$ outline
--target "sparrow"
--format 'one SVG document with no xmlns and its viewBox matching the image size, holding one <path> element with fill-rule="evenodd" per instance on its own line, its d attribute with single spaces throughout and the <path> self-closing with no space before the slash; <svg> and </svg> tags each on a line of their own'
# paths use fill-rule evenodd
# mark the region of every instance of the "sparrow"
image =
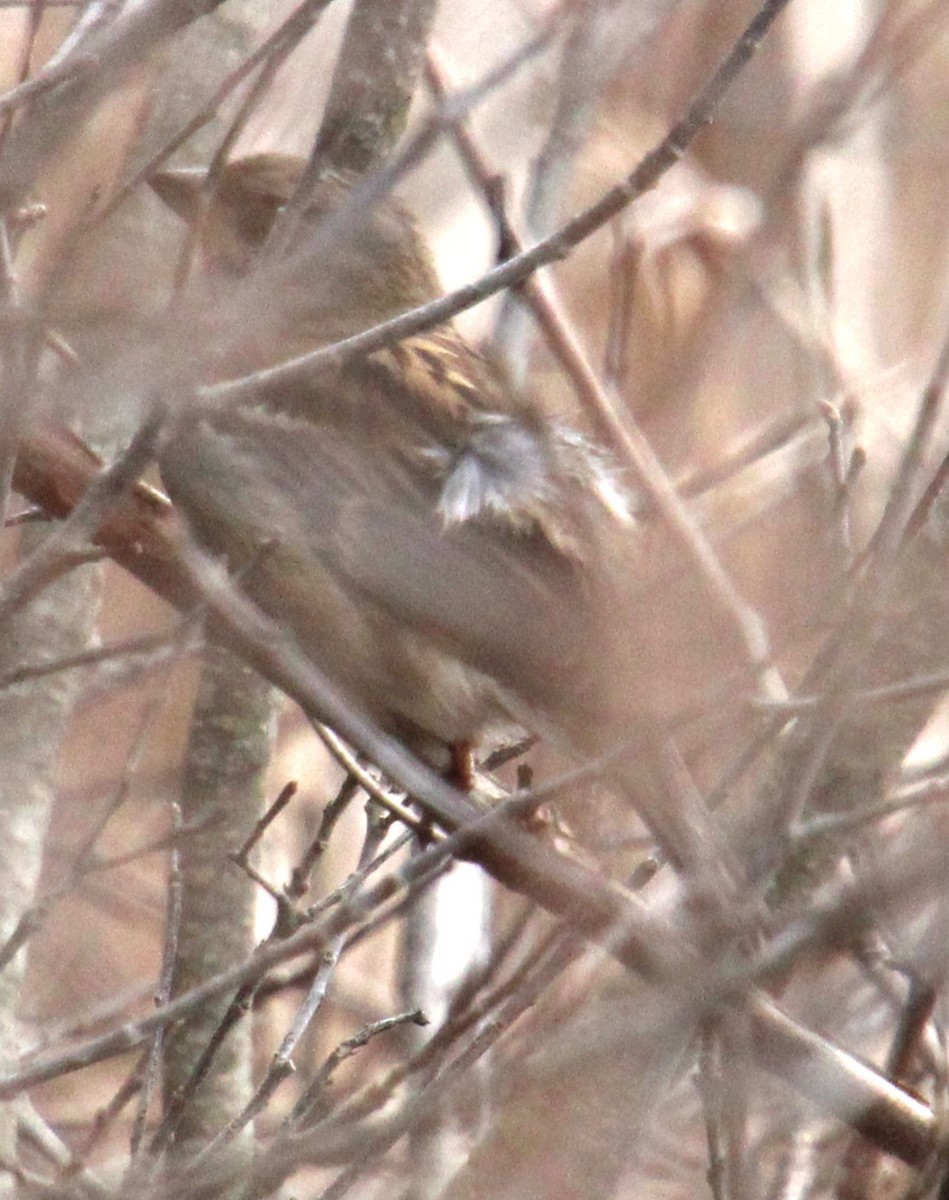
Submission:
<svg viewBox="0 0 949 1200">
<path fill-rule="evenodd" d="M 259 387 L 238 405 L 194 406 L 179 414 L 159 459 L 163 484 L 202 545 L 225 561 L 242 589 L 285 629 L 366 715 L 441 770 L 454 750 L 525 728 L 587 753 L 617 721 L 616 692 L 609 679 L 627 651 L 616 585 L 631 531 L 630 505 L 607 455 L 510 384 L 501 367 L 446 324 L 292 383 Z M 199 173 L 165 171 L 150 180 L 156 194 L 192 227 L 197 245 L 195 287 L 207 307 L 193 325 L 201 376 L 216 381 L 245 375 L 347 337 L 440 295 L 433 263 L 409 213 L 391 195 L 367 205 L 354 178 L 328 174 L 308 197 L 289 244 L 273 252 L 271 230 L 300 184 L 304 160 L 271 153 L 234 160 L 221 172 L 207 199 Z"/>
</svg>

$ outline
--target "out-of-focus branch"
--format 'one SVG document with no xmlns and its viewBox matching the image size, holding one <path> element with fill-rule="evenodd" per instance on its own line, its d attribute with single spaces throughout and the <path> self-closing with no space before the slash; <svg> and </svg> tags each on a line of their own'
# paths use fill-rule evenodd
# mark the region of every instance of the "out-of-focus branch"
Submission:
<svg viewBox="0 0 949 1200">
<path fill-rule="evenodd" d="M 140 4 L 127 6 L 118 18 L 92 32 L 72 53 L 60 59 L 47 76 L 42 73 L 0 99 L 0 112 L 31 100 L 28 116 L 12 128 L 0 167 L 0 204 L 5 207 L 21 202 L 46 163 L 75 129 L 80 127 L 103 98 L 120 86 L 128 71 L 144 61 L 154 47 L 197 18 L 214 10 L 222 0 L 209 0 L 197 4 L 187 0 L 145 0 Z"/>
<path fill-rule="evenodd" d="M 763 696 L 785 698 L 786 691 L 775 668 L 766 629 L 760 617 L 742 598 L 712 545 L 686 507 L 650 443 L 631 416 L 620 417 L 547 279 L 535 274 L 522 285 L 521 294 L 594 425 L 607 434 L 608 441 L 622 452 L 623 462 L 629 465 L 643 492 L 682 547 L 711 597 L 734 627 L 750 672 L 761 678 Z M 512 254 L 523 253 L 519 239 L 502 206 L 492 203 L 492 182 L 496 177 L 461 121 L 452 126 L 452 135 L 468 174 L 479 187 L 496 212 L 503 235 Z M 428 80 L 433 92 L 444 104 L 446 95 L 446 66 L 432 53 L 428 66 Z"/>
<path fill-rule="evenodd" d="M 330 168 L 351 170 L 363 174 L 378 166 L 393 150 L 404 129 L 421 70 L 423 58 L 436 8 L 435 0 L 417 0 L 413 3 L 391 4 L 390 0 L 363 0 L 354 7 L 334 73 L 330 94 L 311 162 L 317 171 Z M 300 188 L 306 188 L 310 181 L 305 175 Z"/>
<path fill-rule="evenodd" d="M 280 26 L 236 68 L 229 73 L 212 95 L 182 128 L 152 154 L 115 192 L 93 215 L 96 222 L 103 220 L 121 206 L 135 190 L 152 177 L 164 163 L 198 131 L 215 120 L 222 105 L 246 78 L 259 68 L 267 73 L 272 63 L 282 61 L 315 24 L 332 0 L 304 0 Z"/>
<path fill-rule="evenodd" d="M 201 596 L 215 614 L 217 630 L 254 665 L 306 707 L 326 714 L 347 738 L 368 752 L 383 770 L 408 791 L 447 829 L 466 828 L 460 839 L 441 844 L 477 862 L 501 882 L 561 916 L 592 939 L 603 941 L 615 958 L 647 979 L 668 981 L 699 968 L 699 959 L 674 927 L 651 912 L 627 892 L 560 855 L 509 820 L 479 815 L 469 799 L 448 785 L 360 715 L 298 650 L 218 573 L 195 565 L 195 553 L 172 509 L 139 487 L 113 508 L 97 537 L 115 558 L 171 602 L 187 609 Z M 747 999 L 762 1067 L 792 1079 L 890 1152 L 918 1164 L 932 1151 L 936 1125 L 932 1112 L 873 1071 L 814 1036 L 763 999 Z M 211 980 L 140 1022 L 134 1035 L 129 1028 L 98 1040 L 94 1051 L 60 1057 L 55 1073 L 68 1070 L 141 1041 L 153 1029 L 206 998 L 232 989 L 269 966 L 324 944 L 324 939 L 338 935 L 366 911 L 361 905 L 316 930 L 309 928 Z M 69 498 L 78 498 L 97 476 L 99 461 L 70 434 L 46 425 L 25 439 L 14 485 L 39 504 L 47 497 L 61 517 L 67 515 Z M 49 1076 L 39 1063 L 0 1083 L 0 1098 Z M 386 880 L 370 893 L 367 902 L 381 901 L 393 885 Z"/>
<path fill-rule="evenodd" d="M 681 159 L 698 133 L 711 121 L 725 93 L 754 54 L 769 28 L 790 0 L 767 0 L 705 88 L 700 92 L 686 114 L 638 164 L 629 175 L 594 204 L 564 224 L 556 233 L 483 275 L 478 280 L 427 304 L 344 340 L 251 375 L 201 389 L 201 396 L 208 401 L 230 401 L 258 393 L 261 388 L 288 384 L 315 371 L 338 368 L 350 360 L 444 322 L 506 288 L 515 287 L 541 267 L 565 258 L 572 250 L 650 188 Z M 444 119 L 449 126 L 457 117 L 452 111 Z"/>
</svg>

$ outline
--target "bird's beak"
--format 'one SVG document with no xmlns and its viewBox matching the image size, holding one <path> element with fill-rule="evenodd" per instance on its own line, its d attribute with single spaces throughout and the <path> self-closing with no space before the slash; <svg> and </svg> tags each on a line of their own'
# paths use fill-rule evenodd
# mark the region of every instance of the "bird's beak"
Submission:
<svg viewBox="0 0 949 1200">
<path fill-rule="evenodd" d="M 189 224 L 193 224 L 197 216 L 201 191 L 207 173 L 201 168 L 179 168 L 156 172 L 148 180 L 149 185 L 164 203 Z"/>
</svg>

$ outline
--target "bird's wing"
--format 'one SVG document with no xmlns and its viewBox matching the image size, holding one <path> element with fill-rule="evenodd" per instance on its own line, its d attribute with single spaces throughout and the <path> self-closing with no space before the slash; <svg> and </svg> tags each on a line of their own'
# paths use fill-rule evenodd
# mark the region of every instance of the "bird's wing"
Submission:
<svg viewBox="0 0 949 1200">
<path fill-rule="evenodd" d="M 266 609 L 268 589 L 281 573 L 305 582 L 312 575 L 314 596 L 319 595 L 319 575 L 328 575 L 352 596 L 353 605 L 373 604 L 520 695 L 527 704 L 545 706 L 545 691 L 568 684 L 586 659 L 592 636 L 589 590 L 577 560 L 554 545 L 539 523 L 471 519 L 448 522 L 438 508 L 442 485 L 431 465 L 422 462 L 417 470 L 383 445 L 352 436 L 354 430 L 246 408 L 186 423 L 161 456 L 162 474 L 173 500 L 182 507 L 202 541 L 237 567 L 254 562 L 255 593 Z"/>
</svg>

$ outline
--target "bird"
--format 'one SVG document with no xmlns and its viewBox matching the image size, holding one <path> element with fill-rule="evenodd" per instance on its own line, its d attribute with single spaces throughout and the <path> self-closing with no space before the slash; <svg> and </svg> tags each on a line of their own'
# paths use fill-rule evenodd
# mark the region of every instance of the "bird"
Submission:
<svg viewBox="0 0 949 1200">
<path fill-rule="evenodd" d="M 459 747 L 486 744 L 523 729 L 557 740 L 575 754 L 591 753 L 621 718 L 615 672 L 630 656 L 619 596 L 634 525 L 629 497 L 611 456 L 510 381 L 501 365 L 446 323 L 317 373 L 254 388 L 238 403 L 209 407 L 196 400 L 180 412 L 158 458 L 163 484 L 202 547 L 225 561 L 242 589 L 297 642 L 364 714 L 439 770 L 450 771 Z M 407 209 L 390 194 L 368 200 L 359 180 L 343 172 L 327 172 L 308 193 L 288 243 L 274 250 L 274 226 L 298 190 L 306 160 L 266 152 L 232 160 L 207 191 L 202 172 L 168 170 L 151 177 L 152 190 L 194 230 L 196 290 L 205 309 L 183 319 L 202 380 L 218 381 L 247 375 L 351 335 L 441 295 L 430 252 Z"/>
</svg>

